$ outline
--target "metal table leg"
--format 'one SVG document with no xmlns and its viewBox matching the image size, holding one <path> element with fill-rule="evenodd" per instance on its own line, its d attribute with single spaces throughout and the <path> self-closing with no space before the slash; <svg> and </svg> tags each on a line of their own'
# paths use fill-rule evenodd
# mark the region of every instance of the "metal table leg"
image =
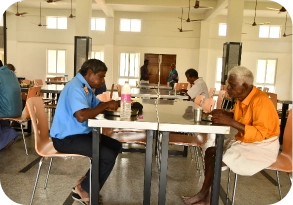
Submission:
<svg viewBox="0 0 293 205">
<path fill-rule="evenodd" d="M 216 134 L 215 147 L 215 163 L 213 180 L 212 184 L 211 203 L 213 205 L 218 205 L 219 200 L 220 188 L 221 173 L 222 159 L 223 151 L 224 135 L 222 134 Z"/>
</svg>

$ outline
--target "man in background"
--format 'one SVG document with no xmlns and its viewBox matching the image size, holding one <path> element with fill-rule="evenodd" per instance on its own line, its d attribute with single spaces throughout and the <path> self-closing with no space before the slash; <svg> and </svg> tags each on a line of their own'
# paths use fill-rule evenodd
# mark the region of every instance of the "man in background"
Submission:
<svg viewBox="0 0 293 205">
<path fill-rule="evenodd" d="M 209 96 L 208 94 L 209 94 L 207 86 L 204 80 L 203 79 L 198 77 L 198 73 L 195 69 L 191 68 L 185 72 L 185 77 L 186 75 L 187 81 L 191 84 L 191 88 L 187 90 L 186 95 L 188 95 L 192 101 L 193 100 L 195 99 L 197 95 L 202 95 L 206 98 L 210 97 Z"/>
<path fill-rule="evenodd" d="M 148 68 L 149 60 L 145 59 L 147 60 L 144 60 L 144 65 L 140 68 L 140 72 L 141 76 L 140 79 L 140 83 L 149 83 L 149 73 Z"/>
</svg>

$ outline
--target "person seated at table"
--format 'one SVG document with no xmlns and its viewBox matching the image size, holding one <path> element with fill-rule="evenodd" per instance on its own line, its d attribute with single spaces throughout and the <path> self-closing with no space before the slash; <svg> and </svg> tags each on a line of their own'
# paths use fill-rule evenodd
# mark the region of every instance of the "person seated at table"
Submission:
<svg viewBox="0 0 293 205">
<path fill-rule="evenodd" d="M 191 86 L 188 90 L 181 90 L 181 92 L 185 92 L 187 93 L 185 94 L 189 96 L 191 100 L 194 100 L 197 95 L 202 95 L 207 98 L 208 98 L 208 89 L 206 84 L 204 80 L 203 79 L 198 77 L 198 73 L 195 69 L 191 68 L 187 70 L 186 69 L 185 75 L 187 79 Z"/>
<path fill-rule="evenodd" d="M 60 95 L 52 125 L 50 132 L 55 149 L 60 152 L 65 153 L 80 154 L 85 156 L 92 157 L 92 128 L 88 127 L 87 120 L 95 118 L 95 117 L 106 109 L 116 110 L 119 105 L 119 101 L 112 100 L 102 104 L 95 96 L 94 90 L 102 85 L 105 81 L 104 79 L 107 71 L 107 67 L 102 61 L 95 59 L 90 59 L 83 63 L 79 72 L 73 79 L 66 84 Z M 104 184 L 111 172 L 115 164 L 116 158 L 121 149 L 121 143 L 114 139 L 101 134 L 100 143 L 100 149 L 99 153 L 100 159 L 100 167 L 99 171 L 100 175 L 100 187 L 102 188 Z M 73 198 L 78 201 L 83 200 L 84 204 L 89 204 L 89 179 L 89 169 L 85 176 L 78 180 L 74 190 Z"/>
<path fill-rule="evenodd" d="M 17 117 L 21 116 L 22 110 L 22 106 L 21 89 L 18 81 L 14 72 L 13 72 L 6 66 L 2 66 L 0 69 L 0 118 L 10 118 Z M 3 147 L 8 147 L 15 142 L 18 136 L 17 132 L 9 125 L 10 121 L 0 120 L 0 149 L 5 148 Z"/>
<path fill-rule="evenodd" d="M 15 73 L 16 68 L 15 68 L 13 64 L 6 64 L 6 67 Z"/>
<path fill-rule="evenodd" d="M 237 66 L 229 70 L 227 82 L 227 91 L 230 96 L 235 98 L 236 102 L 233 109 L 229 112 L 220 109 L 216 109 L 211 112 L 213 124 L 217 124 L 230 126 L 238 130 L 238 132 L 232 140 L 227 143 L 227 147 L 224 148 L 223 163 L 229 167 L 236 174 L 251 176 L 274 163 L 277 157 L 279 149 L 279 143 L 278 136 L 280 132 L 279 127 L 279 121 L 277 113 L 272 101 L 268 98 L 267 94 L 253 86 L 254 77 L 250 70 L 241 66 Z M 181 197 L 185 205 L 197 204 L 210 204 L 210 188 L 212 183 L 213 177 L 215 158 L 215 147 L 209 147 L 205 153 L 205 179 L 202 188 L 196 195 L 189 197 Z"/>
<path fill-rule="evenodd" d="M 95 89 L 95 95 L 97 95 L 102 94 L 102 93 L 107 91 L 106 83 L 104 81 L 103 85 L 102 85 L 99 87 Z"/>
<path fill-rule="evenodd" d="M 145 65 L 141 66 L 140 71 L 140 83 L 149 83 L 149 76 L 150 74 L 148 68 L 149 60 L 147 59 L 144 60 L 144 64 Z"/>
<path fill-rule="evenodd" d="M 173 84 L 178 83 L 178 77 L 179 79 L 178 74 L 178 73 L 176 69 L 176 66 L 173 62 L 171 65 L 171 70 L 167 79 L 167 83 L 168 81 L 170 88 L 171 86 L 173 90 L 174 86 L 175 85 Z"/>
</svg>

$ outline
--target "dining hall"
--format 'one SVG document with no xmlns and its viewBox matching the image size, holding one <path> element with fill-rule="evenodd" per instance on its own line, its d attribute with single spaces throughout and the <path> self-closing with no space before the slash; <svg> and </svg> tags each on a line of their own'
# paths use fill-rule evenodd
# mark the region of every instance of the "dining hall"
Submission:
<svg viewBox="0 0 293 205">
<path fill-rule="evenodd" d="M 244 204 L 290 204 L 292 179 L 292 27 L 290 4 L 284 0 L 273 1 L 269 0 L 167 0 L 136 1 L 122 0 L 11 0 L 0 3 L 0 62 L 0 116 L 0 204 L 94 204 L 122 205 L 127 204 Z M 69 139 L 80 137 L 81 141 L 76 142 L 77 151 L 68 152 L 62 150 Z M 73 149 L 74 144 L 72 140 L 67 149 Z M 11 115 L 11 110 L 20 113 Z M 84 137 L 90 140 L 85 144 Z"/>
</svg>

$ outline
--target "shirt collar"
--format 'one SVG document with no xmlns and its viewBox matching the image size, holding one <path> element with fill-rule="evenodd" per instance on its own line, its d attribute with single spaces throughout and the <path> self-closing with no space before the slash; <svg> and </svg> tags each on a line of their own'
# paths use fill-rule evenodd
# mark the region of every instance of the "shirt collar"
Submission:
<svg viewBox="0 0 293 205">
<path fill-rule="evenodd" d="M 84 77 L 85 76 L 83 76 L 79 73 L 78 72 L 76 76 L 77 78 L 83 85 L 83 87 L 86 86 L 88 87 L 88 89 L 93 91 L 93 90 Z"/>
<path fill-rule="evenodd" d="M 248 106 L 254 96 L 258 91 L 259 93 L 259 89 L 257 89 L 254 85 L 253 88 L 246 98 L 241 102 L 243 104 L 247 106 Z"/>
</svg>

